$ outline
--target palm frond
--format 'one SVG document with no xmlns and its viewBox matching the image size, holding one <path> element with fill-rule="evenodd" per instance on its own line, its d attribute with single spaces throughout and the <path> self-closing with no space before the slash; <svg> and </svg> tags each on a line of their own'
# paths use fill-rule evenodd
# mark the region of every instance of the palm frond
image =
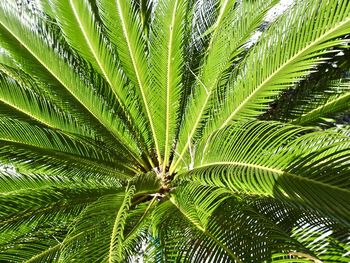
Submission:
<svg viewBox="0 0 350 263">
<path fill-rule="evenodd" d="M 62 260 L 69 261 L 76 259 L 82 260 L 116 262 L 120 262 L 122 259 L 123 248 L 122 243 L 124 238 L 123 235 L 124 227 L 131 201 L 132 196 L 135 189 L 134 187 L 130 187 L 119 193 L 107 195 L 101 198 L 91 205 L 86 208 L 77 221 L 72 230 L 63 242 Z M 72 253 L 73 248 L 76 253 Z M 100 242 L 95 243 L 96 239 Z M 83 241 L 84 246 L 81 245 Z"/>
<path fill-rule="evenodd" d="M 348 80 L 333 82 L 329 88 L 329 89 L 322 93 L 311 96 L 308 101 L 309 103 L 305 104 L 299 108 L 295 109 L 291 112 L 297 117 L 290 121 L 292 123 L 298 125 L 306 125 L 314 123 L 318 121 L 322 121 L 322 118 L 329 118 L 334 116 L 338 113 L 344 112 L 350 109 L 350 81 Z"/>
<path fill-rule="evenodd" d="M 184 17 L 186 5 L 184 1 L 180 0 L 174 1 L 163 0 L 158 3 L 156 9 L 156 15 L 152 23 L 150 41 L 151 39 L 151 52 L 152 68 L 155 83 L 154 92 L 159 94 L 155 102 L 157 105 L 157 119 L 159 134 L 158 138 L 160 142 L 159 144 L 164 158 L 163 171 L 165 171 L 169 161 L 171 151 L 174 143 L 177 127 L 182 85 L 182 72 L 184 60 L 183 55 L 184 31 Z"/>
<path fill-rule="evenodd" d="M 154 223 L 158 230 L 157 235 L 161 243 L 161 248 L 166 258 L 172 262 L 183 261 L 197 262 L 205 258 L 210 262 L 216 262 L 220 260 L 236 262 L 250 262 L 257 259 L 264 261 L 271 254 L 286 254 L 287 249 L 292 249 L 304 252 L 305 254 L 312 253 L 272 222 L 252 209 L 239 195 L 234 198 L 228 196 L 227 192 L 219 188 L 204 186 L 196 182 L 179 186 L 173 196 L 175 201 L 167 201 L 160 205 L 154 219 Z M 175 226 L 181 225 L 181 231 Z M 205 218 L 205 225 L 200 221 Z M 267 236 L 274 237 L 267 240 Z"/>
<path fill-rule="evenodd" d="M 137 197 L 136 198 L 140 196 L 144 198 L 144 195 L 157 193 L 156 192 L 161 188 L 161 184 L 160 179 L 154 171 L 147 173 L 138 175 L 129 180 L 130 185 L 133 185 L 136 189 L 136 191 L 134 197 Z M 137 200 L 133 200 L 134 203 Z"/>
<path fill-rule="evenodd" d="M 116 189 L 120 188 L 120 183 L 114 184 L 103 183 L 101 184 L 95 181 L 89 180 L 85 182 L 81 180 L 68 180 L 63 178 L 55 179 L 42 177 L 39 179 L 48 181 L 50 184 L 42 186 L 38 184 L 33 188 L 25 188 L 21 190 L 16 190 L 4 193 L 0 195 L 1 209 L 0 215 L 1 219 L 0 227 L 3 234 L 8 231 L 19 230 L 27 226 L 38 226 L 44 222 L 59 220 L 63 221 L 67 219 L 76 217 L 88 204 L 92 203 L 102 196 L 108 194 L 116 192 Z M 32 175 L 24 177 L 33 184 Z"/>
<path fill-rule="evenodd" d="M 87 86 L 70 66 L 63 58 L 70 55 L 66 53 L 59 54 L 60 50 L 53 50 L 41 37 L 37 32 L 31 30 L 20 20 L 16 14 L 15 8 L 9 3 L 2 3 L 0 8 L 1 16 L 0 22 L 4 28 L 14 36 L 31 54 L 41 64 L 49 71 L 51 75 L 55 77 L 60 83 L 99 123 L 103 125 L 107 131 L 115 136 L 117 140 L 122 141 L 128 140 L 128 144 L 120 144 L 120 147 L 124 148 L 126 147 L 130 154 L 141 163 L 144 163 L 137 155 L 139 151 L 135 141 L 130 138 L 130 134 L 127 133 L 118 119 L 111 111 L 107 109 L 100 96 L 97 96 L 91 86 Z M 47 38 L 56 38 L 48 33 L 47 33 Z M 40 26 L 40 21 L 37 21 L 36 28 Z"/>
<path fill-rule="evenodd" d="M 350 138 L 350 127 L 349 125 L 346 125 L 342 126 L 336 127 L 332 129 L 330 130 L 332 130 L 339 133 L 346 135 L 344 136 L 349 136 Z"/>
<path fill-rule="evenodd" d="M 153 193 L 159 189 L 160 183 L 155 174 L 150 174 L 137 177 L 130 181 L 127 186 L 120 191 L 102 197 L 87 207 L 80 216 L 63 242 L 62 260 L 70 261 L 74 259 L 114 262 L 118 262 L 122 261 L 135 252 L 136 247 L 133 247 L 137 241 L 144 239 L 144 232 L 149 223 L 149 218 L 145 216 L 152 210 L 157 196 L 148 196 L 154 201 L 140 203 L 140 198 L 143 198 L 146 193 Z M 95 240 L 99 240 L 97 247 Z M 72 249 L 77 252 L 72 253 Z"/>
<path fill-rule="evenodd" d="M 201 182 L 206 185 L 226 188 L 234 192 L 270 196 L 300 205 L 305 205 L 311 209 L 318 210 L 326 215 L 330 215 L 348 225 L 348 217 L 349 205 L 346 201 L 349 197 L 349 185 L 346 178 L 349 171 L 349 163 L 347 159 L 349 155 L 349 138 L 340 134 L 331 132 L 314 132 L 310 129 L 270 122 L 249 122 L 239 125 L 235 125 L 218 131 L 208 140 L 203 141 L 196 154 L 193 170 L 177 175 L 178 179 Z"/>
<path fill-rule="evenodd" d="M 158 3 L 152 0 L 132 0 L 134 1 L 133 3 L 137 9 L 140 19 L 142 26 L 142 30 L 147 41 L 149 38 L 151 21 L 154 13 L 154 9 L 157 4 Z"/>
<path fill-rule="evenodd" d="M 270 16 L 283 1 L 270 0 L 9 0 L 0 3 L 0 261 L 5 262 L 248 262 L 350 262 L 350 157 L 349 94 L 350 0 L 296 0 L 274 19 Z M 334 118 L 333 124 L 324 118 Z"/>
<path fill-rule="evenodd" d="M 261 37 L 259 44 L 254 47 L 241 65 L 241 71 L 235 79 L 230 82 L 231 87 L 225 96 L 225 102 L 216 116 L 212 127 L 223 127 L 234 120 L 254 118 L 259 115 L 280 92 L 292 86 L 306 76 L 319 64 L 328 59 L 332 52 L 337 52 L 333 48 L 345 42 L 340 38 L 349 33 L 350 13 L 348 1 L 306 1 L 300 2 L 292 9 L 271 26 Z"/>
<path fill-rule="evenodd" d="M 106 43 L 101 34 L 101 31 L 96 21 L 90 4 L 86 1 L 79 1 L 81 2 L 67 0 L 63 1 L 50 1 L 50 4 L 55 14 L 55 17 L 69 45 L 77 51 L 81 56 L 92 64 L 94 68 L 104 75 L 106 78 L 105 67 L 107 61 L 110 60 L 112 65 L 113 58 L 108 56 L 113 55 L 108 50 Z M 116 79 L 120 81 L 120 85 L 124 85 L 120 74 L 118 77 L 118 72 L 116 69 Z"/>
<path fill-rule="evenodd" d="M 98 178 L 114 177 L 123 180 L 125 180 L 131 177 L 130 173 L 134 174 L 135 172 L 132 168 L 121 165 L 111 164 L 107 162 L 92 159 L 62 152 L 56 152 L 53 150 L 44 149 L 20 143 L 6 142 L 1 141 L 1 146 L 0 150 L 1 154 L 1 163 L 15 166 L 18 171 L 28 173 L 38 172 L 53 175 L 59 175 L 63 173 L 67 176 L 76 176 L 89 177 L 94 176 Z"/>
<path fill-rule="evenodd" d="M 341 50 L 324 63 L 317 66 L 316 70 L 293 87 L 282 92 L 278 98 L 274 102 L 270 103 L 269 108 L 266 112 L 259 117 L 259 119 L 266 120 L 276 120 L 286 122 L 301 116 L 297 114 L 298 110 L 303 107 L 302 105 L 312 103 L 313 100 L 321 101 L 322 100 L 326 101 L 328 96 L 332 96 L 335 92 L 331 90 L 334 89 L 338 82 L 346 81 L 349 75 L 350 61 L 350 50 L 346 49 L 341 49 Z M 318 126 L 324 126 L 325 122 L 320 122 Z M 349 36 L 345 36 L 346 40 Z"/>
<path fill-rule="evenodd" d="M 348 228 L 341 226 L 331 219 L 314 212 L 307 209 L 291 206 L 285 203 L 280 202 L 275 199 L 258 196 L 251 199 L 246 197 L 250 207 L 260 214 L 261 214 L 286 232 L 294 239 L 305 247 L 315 255 L 314 257 L 305 255 L 305 253 L 301 253 L 291 249 L 288 254 L 311 260 L 316 260 L 315 256 L 322 261 L 346 262 L 349 249 L 346 240 L 349 233 Z M 286 255 L 281 258 L 287 259 L 291 257 Z M 278 257 L 276 254 L 276 261 Z"/>
<path fill-rule="evenodd" d="M 128 120 L 128 126 L 138 124 L 135 120 L 139 119 L 140 114 L 139 109 L 130 106 L 136 103 L 131 102 L 129 96 L 131 87 L 126 85 L 127 80 L 119 67 L 119 63 L 106 37 L 102 34 L 101 27 L 96 20 L 92 7 L 87 1 L 70 1 L 51 1 L 57 19 L 65 37 L 70 45 L 84 58 L 90 62 L 103 76 L 111 88 L 120 106 L 122 112 Z M 130 126 L 132 128 L 138 128 Z"/>
<path fill-rule="evenodd" d="M 153 100 L 150 78 L 147 72 L 149 67 L 145 50 L 146 50 L 146 45 L 142 31 L 142 25 L 137 10 L 131 1 L 123 1 L 119 0 L 115 1 L 102 0 L 98 0 L 97 5 L 99 8 L 101 18 L 107 29 L 110 38 L 112 42 L 116 47 L 123 69 L 127 76 L 138 89 L 136 89 L 137 98 L 139 98 L 143 103 L 143 109 L 148 121 L 147 121 L 152 135 L 159 164 L 162 158 L 159 145 L 158 132 L 158 127 L 155 126 L 155 118 L 154 113 L 156 112 Z"/>
<path fill-rule="evenodd" d="M 23 190 L 28 190 L 32 189 L 50 187 L 59 186 L 63 186 L 79 184 L 93 185 L 94 184 L 99 186 L 108 187 L 114 186 L 115 187 L 121 187 L 122 183 L 119 179 L 114 177 L 106 178 L 102 181 L 95 177 L 81 178 L 78 176 L 68 177 L 64 175 L 57 176 L 53 176 L 42 174 L 26 174 L 20 173 L 16 171 L 9 172 L 1 171 L 0 176 L 0 191 L 2 194 L 11 193 L 21 192 Z"/>
<path fill-rule="evenodd" d="M 157 204 L 158 196 L 154 196 L 151 201 L 139 204 L 134 209 L 130 211 L 127 218 L 124 230 L 123 253 L 123 260 L 127 262 L 135 262 L 135 258 L 142 256 L 144 243 L 146 245 L 151 237 L 149 229 L 150 229 L 151 219 L 150 215 L 153 211 Z"/>
<path fill-rule="evenodd" d="M 3 162 L 17 165 L 23 169 L 35 170 L 39 171 L 41 166 L 47 172 L 53 169 L 57 172 L 63 171 L 64 167 L 71 166 L 72 172 L 83 168 L 83 164 L 88 165 L 88 170 L 117 176 L 117 174 L 125 173 L 123 177 L 128 174 L 131 175 L 138 171 L 136 167 L 132 168 L 133 164 L 126 165 L 129 161 L 120 155 L 120 163 L 115 163 L 110 153 L 99 149 L 100 145 L 90 143 L 85 139 L 70 135 L 54 130 L 37 126 L 21 121 L 11 119 L 4 117 L 0 117 L 0 150 L 2 154 L 1 159 Z M 59 167 L 54 166 L 61 162 Z M 27 137 L 22 136 L 27 133 Z M 37 159 L 32 159 L 35 155 Z"/>
<path fill-rule="evenodd" d="M 35 84 L 27 80 L 23 83 L 16 75 L 16 80 L 9 77 L 1 72 L 0 73 L 0 84 L 1 88 L 0 93 L 0 100 L 9 106 L 15 111 L 19 111 L 27 115 L 28 120 L 32 119 L 48 127 L 68 132 L 82 135 L 91 136 L 88 128 L 81 125 L 70 115 L 65 112 L 58 106 L 38 92 L 39 91 L 35 85 Z"/>
<path fill-rule="evenodd" d="M 56 258 L 60 251 L 63 240 L 67 234 L 69 227 L 84 208 L 95 201 L 100 197 L 104 195 L 116 192 L 122 185 L 116 180 L 105 180 L 99 183 L 96 179 L 82 180 L 80 178 L 70 179 L 63 177 L 54 177 L 43 175 L 24 175 L 18 174 L 2 174 L 0 190 L 5 190 L 0 194 L 1 220 L 0 227 L 4 240 L 0 239 L 1 259 L 22 260 L 28 260 L 28 262 L 43 262 L 52 258 Z M 61 226 L 57 226 L 55 222 L 61 222 Z"/>
<path fill-rule="evenodd" d="M 37 0 L 35 3 L 37 4 L 37 8 L 41 11 L 46 15 L 53 18 L 54 16 L 55 18 L 54 11 L 52 9 L 51 5 L 50 4 L 50 0 Z"/>
<path fill-rule="evenodd" d="M 115 142 L 114 138 L 110 139 L 113 136 L 108 135 L 98 127 L 91 119 L 89 112 L 74 99 L 69 92 L 65 90 L 55 78 L 47 71 L 45 67 L 38 62 L 6 29 L 0 26 L 0 31 L 1 47 L 4 48 L 8 57 L 1 67 L 1 71 L 22 86 L 23 86 L 32 90 L 51 102 L 55 108 L 59 108 L 59 112 L 67 112 L 75 119 L 79 120 L 79 126 L 84 127 L 87 123 L 90 127 L 84 129 L 84 135 L 90 133 L 97 132 L 99 137 L 103 136 L 105 140 L 111 140 L 114 144 Z M 69 132 L 79 133 L 77 129 L 75 130 L 70 129 Z"/>
<path fill-rule="evenodd" d="M 22 235 L 8 236 L 8 240 L 0 248 L 1 253 L 0 256 L 0 260 L 7 262 L 24 262 L 28 263 L 37 262 L 55 262 L 59 255 L 60 242 L 62 241 L 66 233 L 66 229 L 70 221 L 57 224 L 53 223 L 39 227 L 35 227 L 26 232 L 24 230 Z"/>
<path fill-rule="evenodd" d="M 260 1 L 252 3 L 248 1 L 235 5 L 235 1 L 223 1 L 217 18 L 215 23 L 210 30 L 210 39 L 206 53 L 205 59 L 198 74 L 195 78 L 196 81 L 190 101 L 184 114 L 186 116 L 181 128 L 177 148 L 178 156 L 174 157 L 176 161 L 170 169 L 172 172 L 180 162 L 185 153 L 191 145 L 192 140 L 199 137 L 199 131 L 208 118 L 207 112 L 213 102 L 211 99 L 216 89 L 221 81 L 225 82 L 228 75 L 224 73 L 230 68 L 232 61 L 240 55 L 244 50 L 244 45 L 260 25 L 267 11 L 275 1 Z"/>
</svg>

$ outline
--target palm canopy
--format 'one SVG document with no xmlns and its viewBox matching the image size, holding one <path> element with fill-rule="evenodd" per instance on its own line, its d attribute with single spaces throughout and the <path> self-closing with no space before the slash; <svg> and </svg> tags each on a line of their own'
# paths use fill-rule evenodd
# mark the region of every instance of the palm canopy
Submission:
<svg viewBox="0 0 350 263">
<path fill-rule="evenodd" d="M 343 59 L 338 68 L 330 67 L 324 75 L 323 66 L 338 60 L 337 54 L 348 54 L 350 27 L 350 2 L 346 0 L 298 0 L 282 15 L 268 25 L 257 41 L 252 42 L 252 37 L 261 26 L 267 13 L 278 0 L 157 0 L 37 0 L 28 5 L 26 1 L 9 0 L 0 2 L 0 162 L 13 169 L 2 169 L 0 175 L 0 262 L 133 262 L 141 257 L 144 262 L 350 262 L 350 134 L 348 126 L 331 127 L 329 120 L 349 111 L 350 99 L 349 58 Z M 271 112 L 271 103 L 285 104 L 287 100 L 288 106 Z"/>
</svg>

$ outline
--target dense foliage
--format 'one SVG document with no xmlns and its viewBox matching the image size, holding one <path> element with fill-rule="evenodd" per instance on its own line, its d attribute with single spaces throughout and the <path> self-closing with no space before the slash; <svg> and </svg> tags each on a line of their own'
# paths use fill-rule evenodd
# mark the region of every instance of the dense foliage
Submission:
<svg viewBox="0 0 350 263">
<path fill-rule="evenodd" d="M 350 0 L 298 0 L 274 21 L 265 22 L 266 13 L 279 1 L 273 0 L 38 0 L 29 3 L 25 0 L 1 0 L 0 5 L 0 160 L 2 167 L 0 174 L 0 262 L 134 262 L 141 259 L 145 262 L 350 262 L 350 129 L 346 121 L 350 107 L 349 48 L 350 20 Z"/>
</svg>

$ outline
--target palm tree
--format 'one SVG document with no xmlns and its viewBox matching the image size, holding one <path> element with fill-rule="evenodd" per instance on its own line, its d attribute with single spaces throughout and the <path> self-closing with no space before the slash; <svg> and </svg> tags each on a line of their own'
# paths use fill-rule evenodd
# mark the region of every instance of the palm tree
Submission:
<svg viewBox="0 0 350 263">
<path fill-rule="evenodd" d="M 345 114 L 350 108 L 349 58 L 345 57 L 349 49 L 350 19 L 350 0 L 298 0 L 282 15 L 268 24 L 264 23 L 267 12 L 279 1 L 273 0 L 44 0 L 31 1 L 6 0 L 0 2 L 0 159 L 2 166 L 0 178 L 0 262 L 111 262 L 167 262 L 350 262 L 350 130 L 348 125 L 336 125 L 339 114 Z M 256 41 L 252 36 L 257 32 L 262 34 Z"/>
</svg>

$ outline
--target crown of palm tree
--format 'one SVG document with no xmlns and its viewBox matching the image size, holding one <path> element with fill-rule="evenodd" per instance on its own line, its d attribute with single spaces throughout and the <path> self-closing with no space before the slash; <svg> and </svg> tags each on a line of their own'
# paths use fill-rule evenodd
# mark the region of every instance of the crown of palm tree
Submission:
<svg viewBox="0 0 350 263">
<path fill-rule="evenodd" d="M 283 14 L 265 27 L 257 41 L 251 38 L 261 26 L 267 13 L 278 0 L 37 0 L 30 5 L 25 1 L 7 0 L 0 2 L 0 162 L 4 165 L 0 175 L 0 262 L 145 262 L 350 262 L 350 126 L 331 127 L 329 120 L 350 110 L 350 91 L 349 60 L 335 55 L 348 54 L 350 27 L 350 0 L 298 0 Z M 327 74 L 323 74 L 324 65 L 338 65 L 327 69 Z"/>
</svg>

